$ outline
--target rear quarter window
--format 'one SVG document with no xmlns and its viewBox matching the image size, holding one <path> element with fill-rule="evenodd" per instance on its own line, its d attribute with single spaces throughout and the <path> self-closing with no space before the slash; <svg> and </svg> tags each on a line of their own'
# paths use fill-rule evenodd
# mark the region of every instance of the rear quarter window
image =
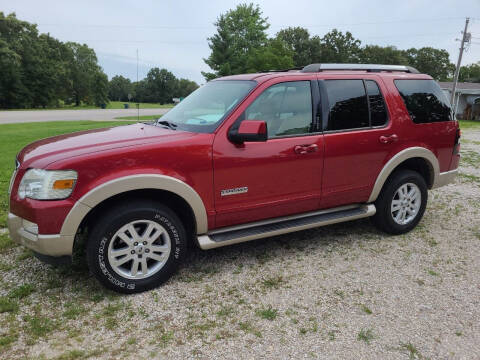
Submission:
<svg viewBox="0 0 480 360">
<path fill-rule="evenodd" d="M 434 80 L 426 80 L 407 79 L 403 80 L 394 80 L 395 84 L 403 100 L 413 122 L 418 124 L 427 123 L 447 121 L 452 121 L 450 105 L 448 99 L 438 85 Z"/>
</svg>

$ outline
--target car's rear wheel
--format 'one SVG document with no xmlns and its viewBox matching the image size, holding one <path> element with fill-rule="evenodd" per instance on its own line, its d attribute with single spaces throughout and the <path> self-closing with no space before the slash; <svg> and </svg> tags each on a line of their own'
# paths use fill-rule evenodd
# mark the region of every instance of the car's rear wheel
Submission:
<svg viewBox="0 0 480 360">
<path fill-rule="evenodd" d="M 185 229 L 175 213 L 168 208 L 158 203 L 146 200 L 142 200 L 119 205 L 107 212 L 94 226 L 87 244 L 87 258 L 90 270 L 101 283 L 112 290 L 124 293 L 135 293 L 154 288 L 166 281 L 174 274 L 185 255 L 187 248 L 187 239 Z"/>
<path fill-rule="evenodd" d="M 372 218 L 372 222 L 380 229 L 391 234 L 400 234 L 405 233 L 413 229 L 419 222 L 423 216 L 426 207 L 428 196 L 428 191 L 426 183 L 423 177 L 415 171 L 402 169 L 397 171 L 390 176 L 375 203 L 377 212 Z"/>
</svg>

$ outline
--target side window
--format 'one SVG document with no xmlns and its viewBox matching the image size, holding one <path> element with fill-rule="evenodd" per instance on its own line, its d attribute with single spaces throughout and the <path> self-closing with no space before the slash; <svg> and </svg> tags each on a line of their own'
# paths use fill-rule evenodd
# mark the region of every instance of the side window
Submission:
<svg viewBox="0 0 480 360">
<path fill-rule="evenodd" d="M 450 105 L 448 100 L 443 92 L 434 80 L 417 80 L 411 79 L 409 80 L 395 80 L 395 84 L 399 92 L 414 123 L 428 123 L 453 120 L 451 118 Z"/>
<path fill-rule="evenodd" d="M 386 107 L 378 86 L 376 82 L 371 80 L 366 80 L 365 83 L 367 91 L 369 103 L 371 125 L 372 127 L 385 125 L 388 119 L 387 114 Z"/>
<path fill-rule="evenodd" d="M 288 135 L 305 134 L 310 132 L 312 121 L 312 101 L 311 90 L 309 81 L 296 81 L 276 84 L 268 88 L 261 94 L 257 98 L 245 111 L 245 119 L 250 120 L 266 120 L 269 138 Z"/>
<path fill-rule="evenodd" d="M 367 98 L 364 85 L 362 80 L 325 80 L 325 84 L 329 103 L 329 113 L 327 130 L 339 130 L 361 128 L 369 127 L 369 116 Z"/>
</svg>

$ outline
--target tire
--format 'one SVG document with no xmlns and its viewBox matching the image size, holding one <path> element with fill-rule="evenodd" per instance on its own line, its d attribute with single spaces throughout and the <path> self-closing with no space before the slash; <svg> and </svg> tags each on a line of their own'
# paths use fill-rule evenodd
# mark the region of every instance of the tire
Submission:
<svg viewBox="0 0 480 360">
<path fill-rule="evenodd" d="M 428 196 L 428 191 L 426 183 L 423 177 L 417 172 L 410 170 L 397 170 L 388 179 L 375 203 L 376 209 L 376 213 L 371 219 L 374 225 L 381 230 L 387 233 L 395 235 L 406 233 L 412 230 L 419 222 L 422 218 L 426 207 Z M 401 215 L 405 213 L 403 220 Z M 407 194 L 417 194 L 416 196 Z"/>
<path fill-rule="evenodd" d="M 120 293 L 139 293 L 157 287 L 166 281 L 174 274 L 185 257 L 187 249 L 187 238 L 185 228 L 175 213 L 162 204 L 147 200 L 138 200 L 127 203 L 122 203 L 110 209 L 94 226 L 89 236 L 86 250 L 89 269 L 100 282 L 106 287 Z"/>
</svg>

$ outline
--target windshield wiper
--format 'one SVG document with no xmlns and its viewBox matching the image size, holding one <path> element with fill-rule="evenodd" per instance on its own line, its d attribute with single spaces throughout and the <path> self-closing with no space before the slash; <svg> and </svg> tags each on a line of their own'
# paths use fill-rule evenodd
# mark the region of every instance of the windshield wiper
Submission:
<svg viewBox="0 0 480 360">
<path fill-rule="evenodd" d="M 173 130 L 176 130 L 176 128 L 178 125 L 174 123 L 167 120 L 159 120 L 161 119 L 157 120 L 156 124 L 161 125 L 167 126 L 169 128 Z"/>
</svg>

